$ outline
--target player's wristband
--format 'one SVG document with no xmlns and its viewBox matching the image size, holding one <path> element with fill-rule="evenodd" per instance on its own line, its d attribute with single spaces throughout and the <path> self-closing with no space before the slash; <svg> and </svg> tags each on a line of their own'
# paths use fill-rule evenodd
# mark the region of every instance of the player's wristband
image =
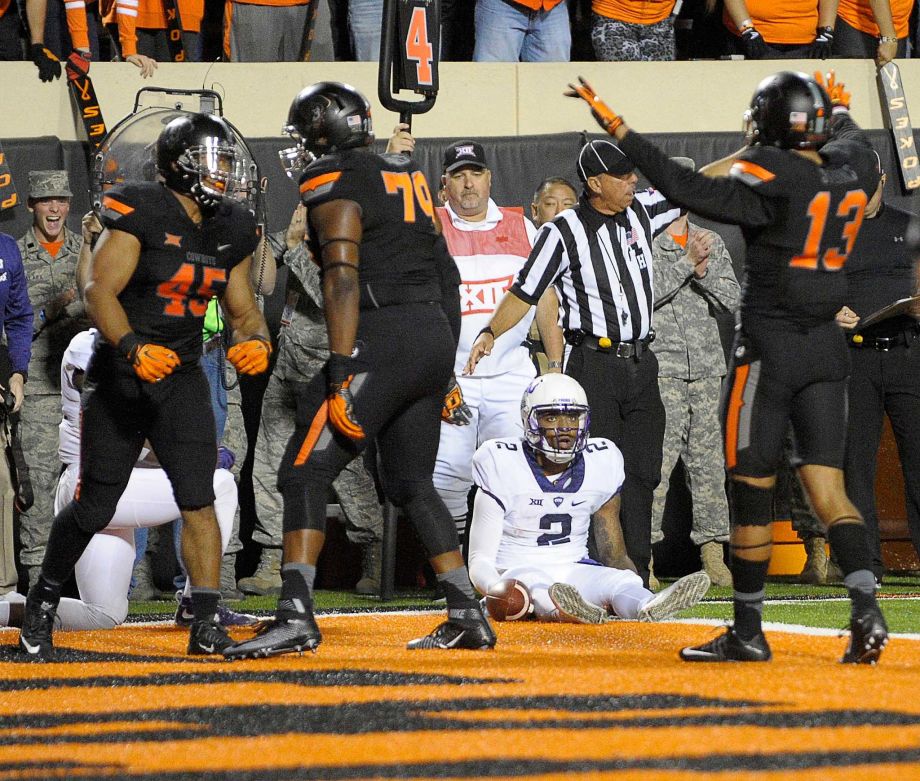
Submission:
<svg viewBox="0 0 920 781">
<path fill-rule="evenodd" d="M 477 335 L 477 337 L 483 334 L 488 334 L 495 341 L 495 335 L 491 326 L 488 325 L 483 328 L 480 331 Z"/>
<path fill-rule="evenodd" d="M 562 369 L 564 363 L 560 360 L 549 360 L 547 366 L 551 369 Z"/>
<path fill-rule="evenodd" d="M 878 39 L 880 43 L 898 43 L 899 39 L 895 36 L 887 36 L 881 35 Z"/>
<path fill-rule="evenodd" d="M 134 354 L 137 349 L 143 342 L 134 331 L 130 331 L 118 341 L 117 349 L 130 361 L 133 361 Z"/>
</svg>

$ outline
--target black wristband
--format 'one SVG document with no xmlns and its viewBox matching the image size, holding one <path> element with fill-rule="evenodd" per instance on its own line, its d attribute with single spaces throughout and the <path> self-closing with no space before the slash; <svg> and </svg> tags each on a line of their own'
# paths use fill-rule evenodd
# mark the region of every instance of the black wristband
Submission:
<svg viewBox="0 0 920 781">
<path fill-rule="evenodd" d="M 485 333 L 489 334 L 495 341 L 495 335 L 493 330 L 490 325 L 483 327 L 477 335 L 477 337 Z"/>
<path fill-rule="evenodd" d="M 348 356 L 331 351 L 326 367 L 327 375 L 327 380 L 329 384 L 340 384 L 354 374 L 354 359 L 350 356 Z"/>
<path fill-rule="evenodd" d="M 138 347 L 143 343 L 135 332 L 129 331 L 118 342 L 117 348 L 129 361 L 133 361 L 134 353 Z"/>
</svg>

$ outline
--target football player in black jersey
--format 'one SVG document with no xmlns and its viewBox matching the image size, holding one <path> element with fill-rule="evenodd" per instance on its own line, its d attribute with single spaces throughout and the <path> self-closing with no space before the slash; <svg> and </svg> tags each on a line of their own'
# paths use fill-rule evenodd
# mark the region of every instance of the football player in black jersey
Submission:
<svg viewBox="0 0 920 781">
<path fill-rule="evenodd" d="M 240 164 L 230 127 L 219 117 L 192 113 L 172 120 L 160 133 L 155 151 L 161 182 L 127 184 L 109 189 L 103 199 L 102 221 L 105 228 L 94 250 L 85 296 L 88 310 L 101 334 L 87 372 L 82 400 L 81 475 L 74 500 L 54 518 L 40 579 L 28 596 L 19 647 L 33 659 L 53 658 L 52 630 L 61 589 L 94 533 L 108 525 L 146 439 L 169 477 L 183 519 L 182 554 L 192 585 L 193 622 L 188 646 L 189 654 L 216 654 L 233 643 L 215 619 L 219 600 L 220 535 L 213 507 L 213 474 L 218 454 L 208 383 L 197 362 L 202 353 L 202 324 L 209 299 L 217 295 L 235 335 L 226 357 L 241 373 L 252 374 L 266 370 L 271 349 L 266 324 L 257 306 L 250 281 L 251 256 L 258 240 L 254 216 L 232 196 L 240 184 Z"/>
<path fill-rule="evenodd" d="M 724 634 L 704 645 L 682 649 L 686 661 L 767 661 L 772 655 L 761 627 L 764 585 L 772 547 L 772 495 L 785 427 L 791 421 L 795 436 L 798 469 L 818 517 L 827 525 L 829 540 L 838 558 L 852 602 L 850 641 L 842 662 L 875 663 L 887 641 L 887 626 L 877 603 L 864 521 L 845 493 L 843 471 L 848 360 L 845 338 L 833 319 L 846 298 L 846 280 L 842 270 L 856 238 L 877 179 L 873 148 L 848 114 L 849 94 L 829 73 L 826 90 L 822 76 L 783 71 L 759 83 L 748 110 L 749 145 L 733 159 L 715 164 L 709 177 L 680 167 L 625 123 L 582 79 L 565 94 L 586 100 L 600 125 L 618 140 L 621 148 L 669 199 L 707 217 L 741 226 L 747 243 L 740 318 L 722 411 L 726 464 L 730 474 L 731 538 L 735 622 Z"/>
<path fill-rule="evenodd" d="M 496 638 L 476 599 L 460 552 L 453 520 L 433 487 L 432 475 L 439 440 L 440 416 L 459 332 L 459 274 L 436 225 L 431 194 L 425 177 L 408 155 L 372 153 L 367 148 L 373 138 L 368 100 L 349 85 L 323 81 L 301 91 L 293 101 L 285 131 L 294 137 L 298 146 L 281 154 L 293 170 L 302 169 L 300 192 L 309 214 L 309 240 L 314 256 L 322 265 L 323 292 L 331 355 L 323 372 L 299 392 L 296 427 L 280 466 L 278 485 L 284 499 L 282 589 L 275 617 L 256 638 L 225 650 L 228 658 L 266 656 L 316 648 L 322 639 L 311 609 L 316 563 L 325 540 L 327 492 L 335 476 L 375 438 L 380 456 L 380 477 L 387 496 L 411 518 L 447 597 L 448 619 L 429 635 L 409 643 L 409 648 L 492 648 Z"/>
</svg>

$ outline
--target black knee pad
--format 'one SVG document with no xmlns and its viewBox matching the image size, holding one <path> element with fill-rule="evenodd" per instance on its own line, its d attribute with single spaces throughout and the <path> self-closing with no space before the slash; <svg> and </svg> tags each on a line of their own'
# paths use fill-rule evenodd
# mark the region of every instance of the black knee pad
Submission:
<svg viewBox="0 0 920 781">
<path fill-rule="evenodd" d="M 418 535 L 430 558 L 459 549 L 459 540 L 455 523 L 430 480 L 414 482 L 400 480 L 387 484 L 387 495 L 396 506 L 403 508 L 415 527 Z"/>
<path fill-rule="evenodd" d="M 116 493 L 107 491 L 88 492 L 84 489 L 79 500 L 72 501 L 69 507 L 74 522 L 79 529 L 90 534 L 98 533 L 107 527 L 115 513 L 119 497 Z"/>
<path fill-rule="evenodd" d="M 330 483 L 322 482 L 289 482 L 280 487 L 283 500 L 283 510 L 282 527 L 283 533 L 308 529 L 322 532 L 326 532 L 326 509 Z"/>
<path fill-rule="evenodd" d="M 737 480 L 730 480 L 728 492 L 730 501 L 731 521 L 733 525 L 748 526 L 769 526 L 773 521 L 773 488 L 762 488 Z"/>
</svg>

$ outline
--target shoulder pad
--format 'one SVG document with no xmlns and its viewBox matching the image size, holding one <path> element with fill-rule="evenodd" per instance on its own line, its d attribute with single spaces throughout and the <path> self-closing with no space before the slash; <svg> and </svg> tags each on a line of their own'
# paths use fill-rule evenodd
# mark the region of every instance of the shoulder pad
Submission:
<svg viewBox="0 0 920 781">
<path fill-rule="evenodd" d="M 154 193 L 158 193 L 160 186 L 155 183 L 138 183 L 134 184 L 115 185 L 102 196 L 102 206 L 101 221 L 105 227 L 135 233 L 140 218 L 139 211 L 144 211 L 145 204 L 150 202 Z"/>
<path fill-rule="evenodd" d="M 351 165 L 338 154 L 331 154 L 314 161 L 304 172 L 301 178 L 299 187 L 302 200 L 306 204 L 323 199 L 330 194 L 346 172 L 352 169 Z"/>
<path fill-rule="evenodd" d="M 743 151 L 730 169 L 729 175 L 734 177 L 753 187 L 763 186 L 772 182 L 777 178 L 782 162 L 783 151 L 770 147 L 755 146 Z"/>
</svg>

